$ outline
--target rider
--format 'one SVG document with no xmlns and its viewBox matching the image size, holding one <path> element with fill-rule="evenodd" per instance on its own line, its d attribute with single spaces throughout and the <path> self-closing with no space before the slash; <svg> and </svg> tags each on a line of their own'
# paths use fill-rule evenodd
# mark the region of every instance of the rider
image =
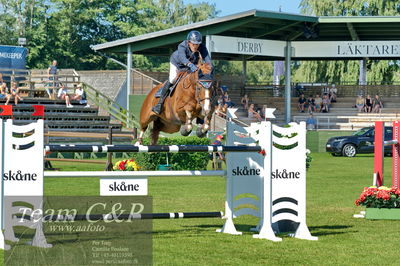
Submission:
<svg viewBox="0 0 400 266">
<path fill-rule="evenodd" d="M 206 63 L 211 63 L 211 59 L 209 55 L 208 51 L 206 47 L 202 42 L 202 34 L 198 31 L 192 31 L 187 35 L 187 39 L 183 41 L 178 45 L 178 49 L 171 55 L 170 62 L 170 67 L 169 78 L 163 86 L 161 90 L 159 102 L 152 109 L 153 113 L 160 114 L 161 112 L 163 103 L 168 95 L 169 88 L 174 84 L 178 72 L 182 71 L 191 70 L 189 71 L 194 72 L 198 69 L 196 65 L 198 64 L 199 58 L 199 53 L 205 64 Z"/>
</svg>

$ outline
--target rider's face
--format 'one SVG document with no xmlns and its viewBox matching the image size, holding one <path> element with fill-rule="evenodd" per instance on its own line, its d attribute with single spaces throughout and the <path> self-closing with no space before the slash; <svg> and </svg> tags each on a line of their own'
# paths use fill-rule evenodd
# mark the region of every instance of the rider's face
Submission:
<svg viewBox="0 0 400 266">
<path fill-rule="evenodd" d="M 190 42 L 189 43 L 189 48 L 190 48 L 192 52 L 197 52 L 200 45 L 201 44 L 194 44 Z"/>
</svg>

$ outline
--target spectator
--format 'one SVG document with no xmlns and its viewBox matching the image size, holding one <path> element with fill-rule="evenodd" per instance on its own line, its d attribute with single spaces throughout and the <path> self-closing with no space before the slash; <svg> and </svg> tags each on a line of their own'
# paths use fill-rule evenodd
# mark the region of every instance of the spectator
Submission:
<svg viewBox="0 0 400 266">
<path fill-rule="evenodd" d="M 228 108 L 234 107 L 235 105 L 231 100 L 227 92 L 225 92 L 224 97 L 224 104 L 227 104 L 228 106 Z"/>
<path fill-rule="evenodd" d="M 296 96 L 301 96 L 299 95 L 304 94 L 304 90 L 305 90 L 303 86 L 298 84 L 297 82 L 295 86 Z"/>
<path fill-rule="evenodd" d="M 226 101 L 229 97 L 228 92 L 224 92 L 222 95 L 223 97 L 223 101 L 225 105 Z"/>
<path fill-rule="evenodd" d="M 3 73 L 0 72 L 0 87 L 2 83 L 6 83 L 6 85 L 7 87 L 7 83 L 3 74 Z M 9 93 L 8 89 L 7 92 L 8 93 Z"/>
<path fill-rule="evenodd" d="M 315 99 L 311 96 L 313 95 L 309 95 L 309 98 L 307 99 L 308 111 L 309 113 L 316 112 L 316 108 Z"/>
<path fill-rule="evenodd" d="M 337 101 L 337 87 L 336 89 L 335 84 L 332 84 L 332 86 L 329 91 L 329 97 L 331 103 L 332 101 L 332 103 Z"/>
<path fill-rule="evenodd" d="M 356 105 L 355 105 L 358 110 L 358 112 L 360 112 L 364 111 L 364 107 L 365 99 L 361 96 L 363 95 L 358 95 L 358 96 L 356 100 Z"/>
<path fill-rule="evenodd" d="M 64 84 L 61 83 L 60 85 L 60 89 L 58 91 L 57 98 L 61 100 L 65 100 L 66 106 L 68 108 L 72 108 L 73 106 L 70 102 L 70 96 L 68 95 L 67 90 L 64 85 Z"/>
<path fill-rule="evenodd" d="M 370 96 L 369 93 L 365 99 L 364 107 L 364 111 L 367 113 L 368 113 L 372 111 L 373 101 Z"/>
<path fill-rule="evenodd" d="M 78 101 L 82 100 L 83 93 L 84 93 L 82 88 L 82 84 L 76 85 L 75 83 L 74 85 L 74 94 L 75 95 L 71 96 L 71 100 L 75 100 Z"/>
<path fill-rule="evenodd" d="M 215 140 L 212 145 L 216 145 L 221 146 L 222 144 L 223 136 L 221 135 L 217 135 Z M 220 152 L 216 152 L 217 157 L 221 160 L 224 160 L 225 159 L 223 154 Z"/>
<path fill-rule="evenodd" d="M 223 104 L 218 104 L 218 105 L 215 110 L 215 114 L 216 114 L 221 117 L 224 117 L 224 109 Z"/>
<path fill-rule="evenodd" d="M 227 113 L 228 105 L 226 104 L 224 104 L 221 110 L 221 111 L 224 117 Z"/>
<path fill-rule="evenodd" d="M 55 60 L 53 60 L 51 65 L 49 66 L 47 71 L 49 80 L 53 80 L 55 74 L 56 76 L 57 74 L 57 70 L 58 72 L 57 65 L 57 61 Z"/>
<path fill-rule="evenodd" d="M 218 105 L 223 105 L 224 103 L 223 95 L 220 95 L 217 101 Z"/>
<path fill-rule="evenodd" d="M 10 93 L 8 98 L 7 99 L 5 104 L 8 105 L 9 102 L 11 98 L 14 98 L 14 102 L 16 106 L 18 104 L 18 100 L 22 101 L 23 100 L 19 95 L 19 89 L 16 82 L 12 82 L 11 85 Z"/>
<path fill-rule="evenodd" d="M 8 103 L 11 96 L 8 92 L 8 90 L 7 86 L 5 82 L 1 82 L 0 87 L 0 99 L 6 99 L 7 104 Z"/>
<path fill-rule="evenodd" d="M 326 86 L 325 86 L 321 89 L 321 93 L 322 95 L 329 94 L 329 90 L 330 91 L 328 87 Z"/>
<path fill-rule="evenodd" d="M 306 100 L 304 96 L 304 94 L 301 94 L 298 100 L 298 106 L 299 112 L 305 113 L 304 112 L 305 108 Z"/>
<path fill-rule="evenodd" d="M 248 109 L 248 118 L 252 119 L 256 118 L 258 121 L 262 121 L 262 119 L 259 113 L 255 111 L 254 106 L 254 104 L 250 104 L 250 105 Z"/>
<path fill-rule="evenodd" d="M 314 100 L 316 101 L 314 101 L 315 103 L 315 107 L 317 111 L 318 109 L 318 112 L 321 112 L 322 108 L 322 99 L 319 94 L 316 94 L 316 96 Z"/>
<path fill-rule="evenodd" d="M 266 113 L 267 105 L 263 105 L 261 111 L 261 117 L 264 119 L 266 119 Z"/>
<path fill-rule="evenodd" d="M 222 96 L 223 94 L 224 96 L 226 92 L 227 94 L 228 88 L 226 85 L 222 85 L 220 88 Z"/>
<path fill-rule="evenodd" d="M 249 99 L 247 94 L 246 94 L 242 97 L 241 102 L 241 103 L 244 109 L 247 110 L 249 106 L 248 107 L 249 103 Z"/>
<path fill-rule="evenodd" d="M 48 67 L 47 72 L 49 81 L 48 85 L 50 88 L 51 89 L 46 89 L 50 99 L 53 98 L 53 94 L 56 86 L 57 86 L 56 82 L 57 78 L 56 76 L 58 71 L 57 66 L 57 61 L 55 60 L 53 60 L 51 65 Z"/>
<path fill-rule="evenodd" d="M 330 107 L 330 102 L 328 94 L 324 94 L 322 99 L 322 103 L 321 112 L 327 113 L 328 111 L 329 113 Z"/>
<path fill-rule="evenodd" d="M 306 124 L 307 130 L 315 130 L 316 128 L 316 122 L 315 118 L 314 118 L 312 113 L 310 113 L 309 117 L 306 121 Z"/>
<path fill-rule="evenodd" d="M 221 152 L 215 152 L 209 154 L 209 158 L 213 161 L 213 170 L 222 169 L 222 161 L 226 160 L 225 159 L 224 154 Z M 222 145 L 222 141 L 223 137 L 222 135 L 217 135 L 215 141 L 211 144 L 214 145 L 218 145 L 218 146 Z"/>
<path fill-rule="evenodd" d="M 378 94 L 376 94 L 374 99 L 373 100 L 373 110 L 371 110 L 375 113 L 379 113 L 381 112 L 381 108 L 383 108 L 383 104 Z"/>
<path fill-rule="evenodd" d="M 88 105 L 87 103 L 86 94 L 84 90 L 83 89 L 83 84 L 81 83 L 76 86 L 77 85 L 73 85 L 75 86 L 73 87 L 77 86 L 76 87 L 75 92 L 75 93 L 71 98 L 71 100 L 75 100 L 79 101 L 80 104 L 86 104 L 85 107 L 90 107 L 89 103 Z"/>
</svg>

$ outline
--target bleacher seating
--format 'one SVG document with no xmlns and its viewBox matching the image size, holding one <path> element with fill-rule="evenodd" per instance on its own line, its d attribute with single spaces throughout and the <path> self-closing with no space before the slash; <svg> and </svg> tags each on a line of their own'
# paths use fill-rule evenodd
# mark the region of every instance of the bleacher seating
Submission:
<svg viewBox="0 0 400 266">
<path fill-rule="evenodd" d="M 45 105 L 45 114 L 44 119 L 46 129 L 50 132 L 67 132 L 66 134 L 57 136 L 50 136 L 50 142 L 54 141 L 69 142 L 76 142 L 76 137 L 74 133 L 84 132 L 96 134 L 103 133 L 103 135 L 93 136 L 89 135 L 85 136 L 81 136 L 81 140 L 92 142 L 98 142 L 107 138 L 104 134 L 109 132 L 110 127 L 112 128 L 113 132 L 117 134 L 122 132 L 122 124 L 111 122 L 110 116 L 100 116 L 98 113 L 98 107 L 93 107 L 86 108 L 85 105 L 80 105 L 78 102 L 72 101 L 74 108 L 67 108 L 64 101 L 39 98 L 25 98 L 21 103 L 16 106 L 13 106 L 13 118 L 16 124 L 27 124 L 41 117 L 32 117 L 33 109 L 32 105 Z M 132 137 L 127 134 L 126 135 L 122 135 L 116 140 L 124 142 L 132 142 Z M 4 99 L 0 99 L 0 105 L 4 103 Z"/>
<path fill-rule="evenodd" d="M 46 131 L 61 133 L 56 136 L 49 135 L 50 141 L 55 140 L 63 142 L 78 141 L 75 133 L 87 134 L 85 136 L 81 135 L 79 139 L 87 141 L 99 143 L 99 141 L 105 144 L 107 143 L 108 134 L 111 128 L 114 134 L 119 136 L 115 139 L 118 141 L 131 143 L 132 139 L 132 132 L 122 133 L 123 124 L 105 112 L 104 105 L 100 116 L 99 109 L 88 97 L 90 105 L 82 104 L 76 101 L 72 101 L 73 108 L 67 108 L 65 102 L 54 98 L 60 82 L 63 83 L 69 94 L 73 94 L 75 90 L 74 85 L 81 82 L 79 74 L 74 69 L 60 69 L 58 75 L 49 79 L 46 69 L 26 70 L 2 69 L 3 77 L 6 82 L 17 81 L 21 96 L 24 100 L 19 102 L 17 106 L 13 106 L 13 118 L 16 124 L 27 124 L 39 118 L 32 116 L 33 110 L 32 105 L 45 105 L 45 114 L 44 116 Z M 0 99 L 0 105 L 5 103 L 5 99 Z M 53 90 L 53 94 L 49 95 L 49 91 Z M 13 99 L 9 103 L 14 105 Z M 86 86 L 87 94 L 89 88 Z"/>
<path fill-rule="evenodd" d="M 336 103 L 332 103 L 331 109 L 329 113 L 321 113 L 317 112 L 313 114 L 314 117 L 317 121 L 317 129 L 323 129 L 346 130 L 355 130 L 364 127 L 373 125 L 375 121 L 384 121 L 388 123 L 400 119 L 400 98 L 391 96 L 385 97 L 383 94 L 382 98 L 384 106 L 380 113 L 358 113 L 357 109 L 354 107 L 356 97 L 341 97 L 339 96 Z M 284 124 L 285 111 L 285 99 L 281 96 L 277 97 L 273 97 L 269 91 L 259 89 L 247 91 L 252 103 L 261 108 L 265 103 L 268 108 L 276 108 L 275 114 L 276 118 L 271 120 L 277 124 Z M 248 124 L 253 121 L 247 118 L 247 113 L 240 106 L 241 92 L 237 90 L 235 91 L 229 91 L 230 97 L 236 104 L 239 109 L 236 113 L 240 120 Z M 297 108 L 297 103 L 298 97 L 292 97 L 291 104 L 291 113 L 293 120 L 297 122 L 302 121 L 306 121 L 309 116 L 308 112 L 300 113 Z"/>
</svg>

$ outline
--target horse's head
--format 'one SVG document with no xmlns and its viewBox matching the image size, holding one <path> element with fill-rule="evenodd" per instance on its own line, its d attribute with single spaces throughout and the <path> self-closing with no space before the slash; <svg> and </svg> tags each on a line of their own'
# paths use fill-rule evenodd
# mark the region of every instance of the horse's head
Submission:
<svg viewBox="0 0 400 266">
<path fill-rule="evenodd" d="M 208 115 L 208 114 L 211 110 L 211 100 L 210 102 L 211 95 L 211 91 L 213 87 L 213 70 L 211 64 L 205 63 L 199 66 L 199 67 L 196 84 L 196 97 L 197 101 L 201 104 L 204 114 L 204 115 Z"/>
</svg>

